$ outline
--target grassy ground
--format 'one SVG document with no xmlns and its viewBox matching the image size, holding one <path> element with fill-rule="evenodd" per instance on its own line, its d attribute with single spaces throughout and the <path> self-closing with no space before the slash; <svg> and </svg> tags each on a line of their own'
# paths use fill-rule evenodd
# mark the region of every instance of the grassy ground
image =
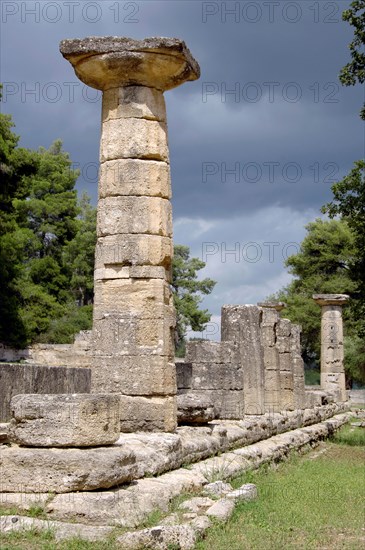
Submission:
<svg viewBox="0 0 365 550">
<path fill-rule="evenodd" d="M 238 486 L 245 482 L 254 482 L 258 485 L 259 499 L 255 502 L 241 504 L 237 506 L 231 521 L 225 526 L 217 525 L 209 531 L 205 540 L 197 545 L 197 550 L 249 550 L 310 549 L 333 550 L 337 549 L 358 550 L 365 547 L 364 497 L 365 493 L 365 472 L 364 463 L 365 429 L 344 426 L 331 441 L 322 444 L 317 449 L 302 457 L 295 456 L 287 463 L 279 465 L 276 470 L 268 469 L 250 473 L 235 481 L 233 485 Z"/>
<path fill-rule="evenodd" d="M 231 521 L 227 525 L 215 524 L 207 533 L 207 538 L 196 546 L 196 550 L 289 550 L 293 549 L 306 550 L 316 549 L 327 550 L 347 549 L 354 550 L 365 547 L 364 499 L 365 493 L 365 471 L 364 467 L 365 429 L 345 426 L 331 440 L 324 443 L 308 454 L 300 456 L 294 454 L 290 460 L 275 467 L 264 468 L 256 472 L 250 472 L 231 482 L 236 488 L 247 481 L 257 483 L 260 498 L 255 502 L 238 504 Z M 56 543 L 51 532 L 45 533 L 30 532 L 26 533 L 0 534 L 0 550 L 21 549 L 26 550 L 114 550 L 120 548 L 115 542 L 115 536 L 104 542 L 90 543 L 78 540 Z M 145 526 L 158 523 L 161 517 L 158 512 Z M 17 510 L 9 510 L 8 514 L 14 514 Z M 41 518 L 43 514 L 33 513 Z"/>
</svg>

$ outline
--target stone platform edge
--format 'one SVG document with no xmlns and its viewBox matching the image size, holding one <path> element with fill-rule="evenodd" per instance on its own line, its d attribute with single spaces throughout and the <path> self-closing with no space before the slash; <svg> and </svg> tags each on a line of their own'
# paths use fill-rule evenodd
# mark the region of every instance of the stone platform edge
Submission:
<svg viewBox="0 0 365 550">
<path fill-rule="evenodd" d="M 188 468 L 181 468 L 154 478 L 141 479 L 124 488 L 101 492 L 63 494 L 52 497 L 46 495 L 48 502 L 43 502 L 45 510 L 49 515 L 49 519 L 42 520 L 19 516 L 0 516 L 0 528 L 3 533 L 15 530 L 33 528 L 54 530 L 56 540 L 71 538 L 77 536 L 86 540 L 99 540 L 111 535 L 116 527 L 137 528 L 148 516 L 153 511 L 157 509 L 167 512 L 172 499 L 182 493 L 190 492 L 198 494 L 213 477 L 218 475 L 220 480 L 228 480 L 238 476 L 247 471 L 271 462 L 285 460 L 293 450 L 303 450 L 330 436 L 353 416 L 355 412 L 344 412 L 318 423 L 279 434 L 254 444 L 239 448 L 199 462 Z M 194 544 L 209 526 L 209 521 L 205 521 L 205 515 L 202 520 L 193 518 L 182 525 L 172 525 L 171 529 L 178 534 L 189 535 Z M 171 523 L 165 522 L 159 526 L 121 535 L 120 539 L 148 537 L 154 535 L 148 531 L 159 530 L 169 532 Z M 0 494 L 2 506 L 20 505 L 19 498 L 14 493 Z M 23 509 L 30 509 L 26 500 L 31 497 L 34 505 L 36 495 L 24 495 Z"/>
</svg>

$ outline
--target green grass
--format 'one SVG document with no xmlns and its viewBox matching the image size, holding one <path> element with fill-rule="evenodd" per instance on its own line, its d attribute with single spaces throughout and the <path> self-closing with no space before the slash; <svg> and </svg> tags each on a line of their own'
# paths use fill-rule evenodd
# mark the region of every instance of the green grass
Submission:
<svg viewBox="0 0 365 550">
<path fill-rule="evenodd" d="M 335 433 L 331 439 L 335 443 L 344 445 L 355 446 L 365 446 L 365 428 L 351 426 L 348 424 L 343 426 L 339 431 Z M 353 418 L 350 422 L 359 422 L 359 418 Z"/>
<path fill-rule="evenodd" d="M 230 521 L 225 525 L 216 525 L 208 531 L 206 539 L 196 545 L 196 550 L 261 550 L 298 549 L 302 550 L 323 549 L 338 549 L 357 550 L 365 545 L 364 505 L 363 501 L 365 492 L 364 449 L 358 444 L 364 439 L 355 432 L 365 429 L 356 427 L 352 433 L 347 425 L 331 442 L 322 443 L 321 447 L 304 456 L 294 456 L 287 462 L 274 467 L 251 472 L 233 481 L 236 487 L 243 483 L 250 482 L 257 483 L 260 498 L 254 502 L 238 504 Z"/>
</svg>

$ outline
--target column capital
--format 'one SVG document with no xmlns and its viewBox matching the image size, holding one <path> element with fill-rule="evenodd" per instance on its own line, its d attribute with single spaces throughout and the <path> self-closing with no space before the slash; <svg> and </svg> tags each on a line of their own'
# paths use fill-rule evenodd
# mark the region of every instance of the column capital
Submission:
<svg viewBox="0 0 365 550">
<path fill-rule="evenodd" d="M 186 46 L 184 41 L 174 38 L 147 38 L 143 40 L 137 40 L 125 37 L 112 37 L 89 37 L 82 39 L 72 39 L 62 40 L 60 44 L 60 52 L 72 65 L 78 78 L 87 85 L 103 91 L 108 89 L 126 86 L 145 86 L 158 89 L 163 92 L 178 86 L 185 82 L 198 79 L 200 75 L 199 65 Z"/>
<path fill-rule="evenodd" d="M 317 304 L 321 306 L 334 305 L 341 306 L 345 305 L 348 301 L 349 299 L 349 295 L 343 294 L 314 294 L 312 297 L 313 299 Z"/>
</svg>

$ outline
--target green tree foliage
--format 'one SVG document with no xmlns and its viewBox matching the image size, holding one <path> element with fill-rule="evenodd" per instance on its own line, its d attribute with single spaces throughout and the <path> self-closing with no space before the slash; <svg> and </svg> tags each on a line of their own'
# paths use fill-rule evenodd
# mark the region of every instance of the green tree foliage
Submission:
<svg viewBox="0 0 365 550">
<path fill-rule="evenodd" d="M 13 347 L 22 347 L 35 341 L 65 342 L 72 341 L 74 332 L 91 327 L 91 307 L 93 283 L 93 262 L 95 239 L 95 210 L 90 205 L 88 198 L 84 195 L 78 205 L 75 185 L 78 173 L 72 169 L 68 154 L 63 151 L 61 142 L 57 141 L 48 149 L 41 148 L 36 152 L 17 147 L 18 137 L 12 131 L 13 124 L 9 115 L 0 114 L 0 166 L 1 178 L 0 201 L 0 341 Z M 86 309 L 76 308 L 76 301 Z"/>
<path fill-rule="evenodd" d="M 342 68 L 339 77 L 342 84 L 346 86 L 352 86 L 358 83 L 364 84 L 365 80 L 365 0 L 356 0 L 351 3 L 350 8 L 344 11 L 342 15 L 342 19 L 354 27 L 354 37 L 349 46 L 351 57 L 351 61 Z M 365 120 L 365 103 L 360 114 L 361 118 Z"/>
<path fill-rule="evenodd" d="M 26 341 L 26 328 L 20 312 L 21 296 L 16 282 L 22 271 L 25 252 L 26 248 L 32 246 L 32 232 L 25 229 L 17 231 L 17 226 L 14 213 L 13 199 L 25 196 L 25 180 L 36 172 L 38 163 L 37 155 L 33 152 L 17 147 L 19 138 L 12 130 L 14 125 L 10 115 L 0 114 L 0 174 L 1 178 L 0 193 L 0 341 L 8 342 L 17 346 L 23 345 Z M 1 86 L 0 88 L 0 101 L 1 99 Z"/>
<path fill-rule="evenodd" d="M 177 357 L 183 355 L 184 351 L 186 331 L 189 327 L 194 331 L 200 331 L 204 330 L 206 323 L 210 321 L 211 316 L 207 310 L 200 310 L 199 305 L 202 299 L 202 295 L 207 295 L 211 293 L 216 283 L 213 279 L 206 278 L 202 280 L 198 280 L 197 272 L 205 267 L 205 263 L 197 258 L 189 258 L 190 251 L 189 247 L 181 245 L 174 245 L 174 254 L 172 276 L 172 288 L 174 303 L 176 310 L 175 344 Z"/>
<path fill-rule="evenodd" d="M 357 297 L 359 305 L 358 316 L 362 318 L 365 311 L 365 160 L 355 162 L 355 166 L 347 176 L 341 181 L 332 185 L 333 198 L 331 202 L 322 207 L 322 212 L 327 213 L 332 218 L 339 216 L 348 223 L 348 225 L 353 232 L 356 251 L 350 263 L 350 275 L 352 279 L 357 285 Z"/>
<path fill-rule="evenodd" d="M 350 267 L 356 255 L 355 235 L 345 220 L 327 220 L 317 219 L 306 226 L 307 234 L 301 245 L 299 253 L 291 256 L 286 261 L 286 265 L 295 279 L 284 289 L 276 294 L 275 298 L 285 302 L 288 306 L 283 311 L 283 316 L 298 324 L 302 325 L 302 347 L 303 357 L 307 365 L 319 362 L 320 352 L 320 308 L 312 299 L 313 293 L 345 293 L 355 297 L 358 288 L 357 283 L 350 277 Z M 345 364 L 347 379 L 350 384 L 352 380 L 362 381 L 364 377 L 365 351 L 358 334 L 359 326 L 353 314 L 353 300 L 350 305 L 344 308 L 344 320 L 346 339 L 346 351 Z"/>
<path fill-rule="evenodd" d="M 84 306 L 92 304 L 93 298 L 93 284 L 94 258 L 96 242 L 96 209 L 91 205 L 89 196 L 83 192 L 79 202 L 79 215 L 77 220 L 78 228 L 75 238 L 70 241 L 65 248 L 63 261 L 69 267 L 71 275 L 70 284 L 71 290 L 79 306 Z"/>
</svg>

